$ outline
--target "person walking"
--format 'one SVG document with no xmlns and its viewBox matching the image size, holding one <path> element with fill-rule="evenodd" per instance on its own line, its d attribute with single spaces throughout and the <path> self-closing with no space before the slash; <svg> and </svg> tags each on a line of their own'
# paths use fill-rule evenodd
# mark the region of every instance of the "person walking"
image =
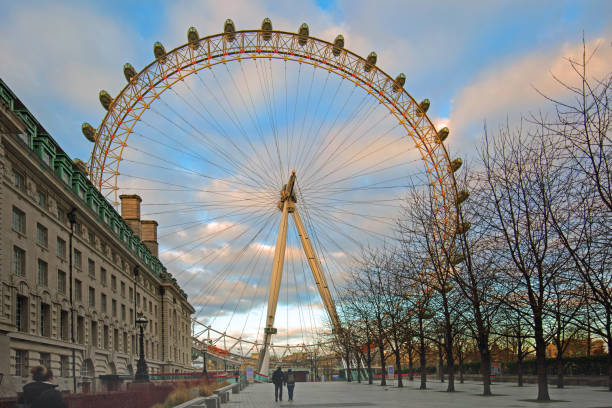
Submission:
<svg viewBox="0 0 612 408">
<path fill-rule="evenodd" d="M 288 395 L 289 401 L 293 401 L 293 396 L 295 384 L 295 375 L 292 371 L 292 369 L 288 369 L 288 371 L 286 377 L 286 383 L 288 391 Z"/>
<path fill-rule="evenodd" d="M 17 407 L 30 408 L 68 408 L 60 392 L 56 389 L 58 385 L 53 383 L 53 374 L 52 370 L 40 365 L 33 367 L 30 371 L 34 381 L 23 386 L 23 392 L 20 396 L 17 403 Z"/>
<path fill-rule="evenodd" d="M 273 372 L 272 379 L 273 384 L 274 382 L 275 392 L 275 401 L 282 401 L 282 389 L 284 380 L 284 374 L 280 366 L 278 366 L 276 370 L 276 371 Z"/>
</svg>

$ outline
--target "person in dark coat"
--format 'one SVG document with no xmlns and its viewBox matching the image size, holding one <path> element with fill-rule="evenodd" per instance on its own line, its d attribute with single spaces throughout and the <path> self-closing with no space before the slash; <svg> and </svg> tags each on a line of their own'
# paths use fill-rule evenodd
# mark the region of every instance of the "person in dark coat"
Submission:
<svg viewBox="0 0 612 408">
<path fill-rule="evenodd" d="M 288 369 L 288 371 L 285 378 L 285 382 L 287 386 L 288 391 L 288 395 L 289 401 L 293 401 L 293 395 L 295 384 L 295 375 L 292 371 L 292 369 Z"/>
<path fill-rule="evenodd" d="M 274 382 L 275 392 L 275 401 L 282 401 L 282 389 L 284 380 L 284 374 L 280 366 L 278 366 L 276 370 L 276 371 L 273 372 L 272 379 L 273 384 Z"/>
<path fill-rule="evenodd" d="M 57 389 L 58 385 L 53 383 L 53 373 L 51 369 L 39 365 L 32 368 L 30 371 L 32 375 L 33 382 L 24 385 L 23 391 L 18 400 L 18 407 L 31 408 L 68 408 L 61 394 Z"/>
</svg>

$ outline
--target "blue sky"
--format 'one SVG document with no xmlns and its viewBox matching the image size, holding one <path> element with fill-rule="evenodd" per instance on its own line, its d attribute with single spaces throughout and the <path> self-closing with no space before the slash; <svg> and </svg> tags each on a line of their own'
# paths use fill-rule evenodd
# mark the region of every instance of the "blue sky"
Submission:
<svg viewBox="0 0 612 408">
<path fill-rule="evenodd" d="M 474 157 L 484 121 L 493 129 L 504 122 L 518 123 L 521 114 L 545 108 L 544 100 L 535 89 L 561 99 L 569 97 L 552 79 L 551 74 L 571 82 L 572 76 L 566 59 L 579 57 L 583 32 L 588 50 L 599 49 L 591 62 L 591 75 L 601 77 L 612 72 L 612 1 L 431 1 L 427 2 L 322 0 L 275 2 L 263 0 L 219 1 L 37 1 L 19 2 L 0 0 L 0 75 L 70 156 L 88 160 L 92 146 L 80 133 L 81 123 L 86 121 L 97 127 L 106 113 L 98 101 L 98 90 L 104 89 L 114 96 L 126 85 L 121 66 L 129 61 L 138 71 L 153 60 L 152 43 L 160 40 L 168 50 L 185 43 L 187 27 L 195 26 L 202 37 L 221 31 L 226 18 L 232 18 L 238 29 L 258 29 L 264 17 L 270 17 L 276 30 L 295 31 L 303 21 L 309 23 L 311 35 L 331 42 L 337 34 L 344 34 L 345 47 L 363 56 L 377 51 L 379 67 L 394 76 L 403 71 L 407 76 L 405 88 L 416 100 L 431 99 L 430 117 L 438 127 L 447 125 L 452 132 L 447 142 L 453 156 Z M 257 179 L 261 186 L 254 191 L 238 187 L 247 182 L 247 173 L 221 174 L 220 168 L 199 160 L 220 153 L 211 147 L 197 151 L 197 134 L 182 133 L 159 115 L 148 116 L 149 128 L 142 128 L 129 143 L 123 173 L 138 174 L 140 178 L 123 177 L 122 191 L 142 193 L 145 213 L 159 221 L 162 257 L 193 299 L 201 299 L 204 316 L 214 315 L 215 325 L 253 334 L 266 298 L 266 278 L 279 219 L 274 212 L 278 180 Z M 415 170 L 412 153 L 396 157 L 404 149 L 390 123 L 388 133 L 364 134 L 369 143 L 368 155 L 353 166 L 380 166 L 382 153 L 393 169 L 364 177 L 350 187 L 378 184 L 388 190 L 370 190 L 366 196 L 355 190 L 344 196 L 342 209 L 322 195 L 335 193 L 308 186 L 307 172 L 318 165 L 342 176 L 331 164 L 345 159 L 341 154 L 310 155 L 311 168 L 290 154 L 282 165 L 299 167 L 307 202 L 311 198 L 306 228 L 323 244 L 327 273 L 341 281 L 342 262 L 357 250 L 351 239 L 367 241 L 364 230 L 387 234 L 385 219 L 393 217 L 388 207 L 369 208 L 363 201 L 397 197 L 402 193 L 387 182 L 393 174 L 411 175 Z M 158 109 L 175 120 L 179 120 L 172 107 L 192 113 L 189 121 L 212 135 L 219 130 L 193 108 L 202 103 L 225 122 L 223 132 L 251 140 L 224 110 L 229 109 L 245 124 L 265 113 L 261 100 L 272 100 L 260 83 L 275 86 L 283 75 L 284 66 L 245 65 L 246 77 L 236 65 L 214 77 L 203 76 L 164 98 Z M 376 105 L 360 105 L 362 99 L 351 99 L 352 88 L 341 88 L 355 119 L 351 122 L 327 88 L 326 76 L 316 73 L 315 90 L 327 98 L 317 111 L 302 98 L 297 105 L 304 112 L 302 123 L 321 125 L 322 132 L 312 137 L 323 146 L 334 133 L 339 135 L 352 125 L 356 129 L 378 119 Z M 314 315 L 321 312 L 313 286 L 304 273 L 297 235 L 290 233 L 287 275 L 283 311 L 287 321 L 281 335 L 298 340 L 305 327 L 291 320 L 307 321 L 312 331 Z M 291 115 L 280 113 L 273 119 L 255 125 L 262 142 L 276 132 L 294 134 Z M 261 211 L 260 218 L 246 220 L 239 209 L 231 217 L 212 204 L 222 196 L 236 203 L 250 196 L 252 211 Z M 232 92 L 232 77 L 249 81 L 260 100 L 259 110 L 240 104 L 241 92 Z M 251 156 L 245 156 L 261 174 L 275 171 L 272 164 L 255 160 L 265 156 L 263 144 L 254 143 Z M 283 81 L 292 96 L 299 96 L 302 68 L 289 66 L 289 80 Z M 182 181 L 190 191 L 168 190 L 168 185 L 185 172 Z M 228 304 L 227 299 L 238 292 L 253 294 L 242 303 Z M 325 102 L 336 109 L 338 124 L 326 116 Z M 163 157 L 176 174 L 161 168 L 151 157 Z M 164 211 L 165 204 L 181 202 L 176 212 Z M 191 243 L 194 236 L 211 238 L 206 242 Z M 301 300 L 310 305 L 302 310 L 294 306 Z M 290 150 L 287 140 L 280 142 L 280 150 Z M 217 101 L 228 97 L 233 103 L 225 106 Z M 203 175 L 216 177 L 214 181 L 201 181 Z M 260 222 L 268 215 L 275 221 L 266 224 Z M 317 212 L 317 202 L 330 213 Z M 192 94 L 204 95 L 200 98 L 182 99 Z M 419 184 L 422 178 L 403 181 Z M 308 159 L 309 149 L 299 146 Z M 356 172 L 349 165 L 343 172 Z M 260 76 L 269 70 L 269 80 Z M 240 323 L 231 323 L 236 314 Z M 219 86 L 208 90 L 216 80 Z"/>
</svg>

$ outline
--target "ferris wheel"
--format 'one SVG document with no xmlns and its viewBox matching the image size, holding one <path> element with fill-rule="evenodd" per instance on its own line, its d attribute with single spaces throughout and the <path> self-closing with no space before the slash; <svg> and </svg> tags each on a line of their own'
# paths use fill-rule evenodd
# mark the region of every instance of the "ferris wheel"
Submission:
<svg viewBox="0 0 612 408">
<path fill-rule="evenodd" d="M 98 98 L 107 112 L 98 128 L 83 123 L 83 134 L 94 143 L 88 166 L 90 180 L 117 207 L 119 193 L 138 191 L 143 197 L 143 216 L 156 217 L 160 225 L 160 259 L 188 293 L 196 311 L 194 319 L 215 342 L 229 352 L 247 355 L 257 352 L 259 372 L 266 372 L 270 355 L 278 357 L 297 347 L 320 346 L 323 333 L 341 329 L 334 301 L 337 284 L 347 278 L 347 271 L 365 248 L 379 246 L 393 239 L 402 199 L 410 189 L 427 188 L 431 193 L 436 221 L 450 231 L 456 226 L 455 203 L 459 198 L 453 174 L 461 165 L 461 159 L 450 160 L 443 143 L 449 133 L 448 128 L 436 129 L 427 115 L 429 100 L 418 102 L 404 89 L 406 78 L 403 74 L 392 77 L 378 67 L 376 52 L 363 58 L 346 49 L 341 34 L 331 42 L 311 37 L 306 23 L 295 33 L 273 30 L 271 21 L 265 18 L 259 30 L 236 31 L 232 20 L 225 21 L 223 33 L 201 38 L 193 26 L 187 31 L 187 43 L 170 51 L 155 42 L 153 62 L 138 72 L 128 63 L 123 69 L 127 84 L 115 98 L 102 90 Z"/>
</svg>

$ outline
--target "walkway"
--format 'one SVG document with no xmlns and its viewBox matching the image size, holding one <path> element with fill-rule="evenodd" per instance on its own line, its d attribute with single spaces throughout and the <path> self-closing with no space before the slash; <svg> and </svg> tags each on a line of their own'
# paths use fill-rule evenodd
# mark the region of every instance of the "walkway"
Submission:
<svg viewBox="0 0 612 408">
<path fill-rule="evenodd" d="M 239 394 L 230 394 L 230 403 L 221 405 L 228 408 L 257 408 L 280 407 L 305 408 L 364 407 L 386 407 L 390 408 L 403 407 L 445 408 L 508 407 L 543 407 L 534 401 L 538 391 L 534 385 L 530 384 L 520 388 L 513 384 L 503 383 L 494 385 L 493 392 L 500 395 L 486 398 L 477 394 L 482 392 L 482 386 L 474 382 L 456 385 L 457 392 L 452 394 L 445 392 L 446 384 L 435 381 L 428 381 L 429 390 L 423 391 L 418 390 L 419 383 L 415 380 L 402 389 L 391 387 L 353 383 L 297 383 L 293 402 L 286 401 L 286 388 L 284 388 L 283 402 L 274 403 L 273 384 L 255 384 L 248 387 Z M 562 408 L 570 407 L 589 408 L 612 408 L 612 394 L 601 388 L 573 386 L 559 390 L 550 386 L 549 393 L 555 402 L 543 405 L 547 407 Z"/>
</svg>

